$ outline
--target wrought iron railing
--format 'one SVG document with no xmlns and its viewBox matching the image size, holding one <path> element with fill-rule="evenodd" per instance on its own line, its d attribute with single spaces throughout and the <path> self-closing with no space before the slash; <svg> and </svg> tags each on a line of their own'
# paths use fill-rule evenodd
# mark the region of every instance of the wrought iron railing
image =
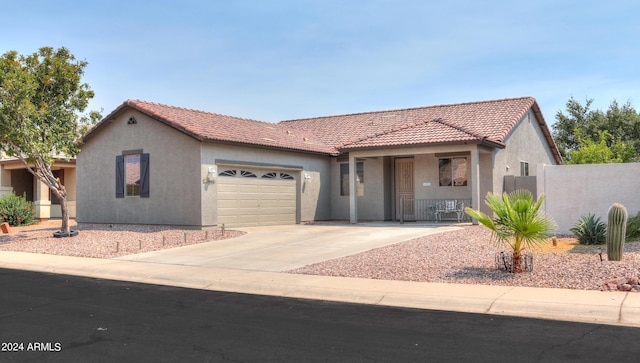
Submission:
<svg viewBox="0 0 640 363">
<path fill-rule="evenodd" d="M 425 221 L 438 222 L 445 221 L 470 222 L 471 218 L 464 212 L 464 208 L 471 206 L 471 199 L 457 199 L 449 198 L 447 199 L 403 199 L 399 201 L 398 210 L 399 219 L 401 223 L 405 221 Z"/>
</svg>

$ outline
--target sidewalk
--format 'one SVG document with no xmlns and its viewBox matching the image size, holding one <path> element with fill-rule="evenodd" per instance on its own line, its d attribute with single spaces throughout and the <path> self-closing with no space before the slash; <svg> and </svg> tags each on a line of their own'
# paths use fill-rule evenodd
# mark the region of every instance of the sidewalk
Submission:
<svg viewBox="0 0 640 363">
<path fill-rule="evenodd" d="M 640 293 L 611 292 L 559 289 L 430 283 L 303 275 L 272 272 L 226 269 L 198 266 L 162 264 L 152 262 L 86 258 L 12 252 L 1 252 L 0 257 L 0 267 L 50 273 L 63 274 L 209 290 L 355 303 L 513 316 L 640 327 Z"/>
</svg>

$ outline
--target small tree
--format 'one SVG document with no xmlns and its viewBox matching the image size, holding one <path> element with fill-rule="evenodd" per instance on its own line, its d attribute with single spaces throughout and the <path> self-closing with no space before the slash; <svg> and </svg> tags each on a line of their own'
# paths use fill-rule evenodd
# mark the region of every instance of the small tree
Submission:
<svg viewBox="0 0 640 363">
<path fill-rule="evenodd" d="M 56 159 L 75 157 L 79 151 L 78 141 L 90 123 L 95 122 L 101 117 L 99 113 L 93 111 L 88 115 L 82 115 L 94 93 L 87 83 L 80 83 L 87 61 L 79 61 L 64 47 L 55 50 L 50 47 L 43 47 L 37 52 L 26 56 L 20 55 L 15 51 L 9 51 L 0 58 L 0 144 L 6 155 L 17 157 L 32 174 L 49 187 L 60 201 L 62 216 L 61 232 L 70 234 L 66 189 L 60 181 L 54 177 L 51 167 Z"/>
<path fill-rule="evenodd" d="M 544 199 L 544 194 L 535 203 L 531 192 L 527 190 L 515 190 L 509 194 L 503 193 L 502 199 L 492 193 L 488 193 L 485 201 L 487 205 L 495 214 L 495 218 L 488 217 L 485 213 L 468 208 L 464 208 L 466 213 L 493 231 L 493 236 L 497 242 L 509 245 L 512 250 L 513 273 L 522 273 L 521 252 L 527 247 L 532 248 L 542 243 L 551 236 L 551 231 L 556 228 L 555 222 L 550 218 L 544 215 L 539 209 Z"/>
</svg>

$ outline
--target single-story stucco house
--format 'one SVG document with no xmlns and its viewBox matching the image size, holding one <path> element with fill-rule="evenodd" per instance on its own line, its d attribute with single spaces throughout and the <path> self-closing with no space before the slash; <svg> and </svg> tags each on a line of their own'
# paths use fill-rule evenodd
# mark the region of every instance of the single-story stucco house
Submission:
<svg viewBox="0 0 640 363">
<path fill-rule="evenodd" d="M 465 206 L 486 209 L 483 200 L 487 192 L 502 193 L 509 176 L 534 176 L 537 164 L 558 165 L 562 158 L 534 97 L 517 98 L 341 115 L 268 123 L 137 100 L 127 100 L 86 134 L 77 161 L 77 221 L 92 223 L 166 224 L 205 228 L 224 224 L 229 227 L 296 223 L 319 220 L 432 220 L 465 218 L 459 211 Z"/>
</svg>

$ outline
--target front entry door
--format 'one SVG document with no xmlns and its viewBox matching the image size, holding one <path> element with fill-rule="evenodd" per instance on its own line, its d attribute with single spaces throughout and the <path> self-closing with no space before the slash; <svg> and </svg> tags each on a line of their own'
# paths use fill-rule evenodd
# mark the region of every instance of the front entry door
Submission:
<svg viewBox="0 0 640 363">
<path fill-rule="evenodd" d="M 396 215 L 396 219 L 401 219 L 400 212 L 404 212 L 404 219 L 415 219 L 414 202 L 415 197 L 414 178 L 414 158 L 399 158 L 395 160 L 395 179 Z M 403 207 L 399 204 L 404 200 Z"/>
</svg>

